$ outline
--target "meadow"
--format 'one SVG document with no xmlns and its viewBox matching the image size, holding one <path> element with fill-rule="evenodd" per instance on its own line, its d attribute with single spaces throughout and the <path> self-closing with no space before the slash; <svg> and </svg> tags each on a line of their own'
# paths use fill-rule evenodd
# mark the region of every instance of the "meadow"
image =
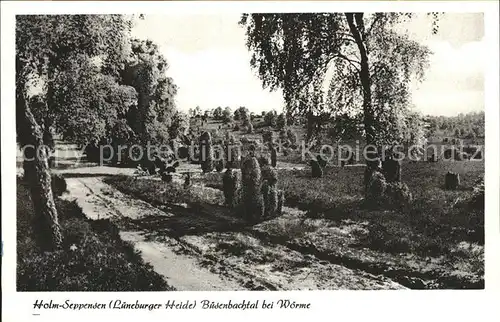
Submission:
<svg viewBox="0 0 500 322">
<path fill-rule="evenodd" d="M 246 289 L 264 290 L 307 289 L 388 289 L 404 287 L 412 289 L 484 289 L 484 186 L 479 185 L 485 171 L 483 160 L 420 162 L 406 161 L 402 163 L 402 182 L 407 184 L 413 196 L 411 204 L 404 207 L 369 208 L 364 200 L 363 177 L 365 168 L 361 162 L 343 167 L 331 162 L 324 167 L 322 177 L 312 178 L 310 164 L 296 151 L 286 154 L 281 151 L 278 155 L 277 173 L 279 189 L 284 191 L 284 207 L 282 215 L 255 223 L 247 223 L 239 212 L 226 207 L 223 189 L 223 171 L 203 173 L 198 164 L 182 162 L 170 183 L 163 181 L 159 175 L 132 174 L 132 170 L 86 165 L 73 169 L 63 162 L 63 168 L 67 168 L 66 180 L 86 180 L 92 188 L 83 199 L 95 198 L 105 200 L 104 210 L 111 204 L 130 213 L 107 219 L 91 220 L 76 203 L 66 198 L 55 197 L 65 240 L 64 250 L 48 253 L 38 251 L 32 221 L 34 216 L 26 185 L 20 177 L 17 184 L 18 268 L 18 289 L 32 291 L 54 290 L 145 291 L 174 290 L 169 284 L 132 244 L 121 239 L 119 231 L 140 231 L 147 242 L 177 244 L 181 256 L 187 252 L 213 273 L 224 277 L 228 274 Z M 242 142 L 244 152 L 253 144 L 261 144 L 264 127 L 257 127 L 253 133 L 230 130 L 236 139 Z M 450 171 L 460 174 L 460 188 L 456 190 L 444 189 L 444 175 Z M 134 200 L 145 202 L 156 210 L 149 214 L 134 213 Z M 209 121 L 202 130 L 225 132 L 218 122 Z M 293 126 L 300 137 L 304 137 L 304 128 Z M 190 186 L 185 185 L 186 173 L 190 174 Z M 99 193 L 97 184 L 109 187 Z M 72 191 L 78 191 L 80 186 L 75 186 Z"/>
<path fill-rule="evenodd" d="M 326 166 L 322 178 L 312 178 L 310 166 L 298 157 L 295 162 L 290 162 L 290 156 L 278 155 L 278 185 L 285 193 L 285 208 L 283 216 L 254 225 L 236 224 L 210 219 L 214 212 L 236 217 L 224 205 L 222 172 L 192 173 L 192 186 L 187 190 L 182 184 L 184 173 L 178 173 L 175 182 L 167 183 L 152 177 L 122 177 L 109 179 L 108 183 L 127 194 L 162 207 L 182 204 L 194 210 L 190 215 L 190 222 L 201 221 L 182 234 L 210 235 L 227 252 L 227 246 L 223 241 L 243 232 L 260 240 L 281 245 L 300 252 L 313 255 L 323 260 L 375 274 L 386 276 L 410 288 L 484 288 L 484 203 L 475 201 L 478 197 L 477 187 L 484 174 L 484 160 L 424 162 L 402 162 L 402 181 L 407 184 L 413 194 L 413 201 L 409 207 L 389 209 L 372 209 L 365 206 L 363 195 L 363 177 L 364 167 L 358 165 L 341 167 L 331 164 Z M 461 182 L 459 190 L 444 190 L 444 176 L 449 171 L 459 173 Z M 237 133 L 239 139 L 247 135 L 243 133 Z M 258 139 L 255 133 L 251 139 Z"/>
</svg>

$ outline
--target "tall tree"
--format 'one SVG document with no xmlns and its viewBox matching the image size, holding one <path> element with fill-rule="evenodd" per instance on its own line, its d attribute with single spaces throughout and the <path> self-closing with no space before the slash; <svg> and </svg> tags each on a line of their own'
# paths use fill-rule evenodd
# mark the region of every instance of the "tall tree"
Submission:
<svg viewBox="0 0 500 322">
<path fill-rule="evenodd" d="M 233 116 L 232 112 L 230 107 L 225 107 L 222 113 L 222 121 L 224 124 L 228 124 L 228 123 L 232 122 Z"/>
<path fill-rule="evenodd" d="M 381 145 L 386 138 L 387 129 L 391 130 L 391 117 L 396 109 L 405 109 L 410 99 L 410 83 L 414 78 L 422 79 L 430 52 L 427 48 L 412 40 L 407 33 L 400 31 L 403 21 L 413 18 L 413 14 L 387 13 L 366 14 L 362 13 L 305 13 L 303 14 L 243 14 L 240 23 L 246 28 L 247 46 L 252 53 L 251 66 L 256 69 L 265 87 L 271 90 L 283 89 L 287 112 L 315 115 L 311 103 L 307 104 L 307 97 L 312 91 L 306 90 L 310 85 L 317 90 L 317 86 L 311 85 L 320 80 L 331 81 L 331 85 L 338 90 L 330 92 L 336 95 L 333 106 L 328 106 L 334 110 L 357 109 L 362 111 L 365 137 L 368 144 Z M 332 78 L 326 79 L 329 72 L 333 73 Z"/>
<path fill-rule="evenodd" d="M 102 67 L 85 55 L 74 56 L 66 65 L 66 69 L 58 73 L 58 77 L 53 84 L 54 94 L 53 103 L 55 107 L 59 107 L 62 113 L 56 114 L 56 122 L 57 132 L 62 134 L 65 139 L 83 145 L 89 142 L 95 142 L 105 137 L 109 137 L 111 132 L 119 126 L 119 120 L 125 118 L 129 108 L 136 106 L 137 94 L 133 87 L 120 85 L 114 76 L 102 73 Z"/>
<path fill-rule="evenodd" d="M 62 116 L 72 112 L 66 110 L 66 106 L 55 102 L 58 95 L 55 83 L 58 78 L 73 67 L 68 67 L 74 59 L 79 57 L 96 58 L 101 61 L 101 67 L 108 75 L 115 75 L 119 64 L 125 56 L 131 24 L 129 19 L 119 15 L 31 15 L 27 16 L 18 16 L 16 22 L 16 119 L 17 139 L 21 146 L 32 146 L 25 151 L 24 168 L 24 175 L 30 186 L 30 190 L 36 216 L 34 228 L 38 230 L 39 246 L 49 250 L 61 247 L 63 238 L 51 189 L 51 177 L 48 169 L 47 152 L 43 147 L 43 127 L 48 128 L 54 124 L 58 126 Z M 29 90 L 33 83 L 41 85 L 48 110 L 52 111 L 48 120 L 36 119 L 29 103 Z M 97 106 L 86 106 L 91 110 Z M 64 124 L 69 127 L 74 123 Z"/>
<path fill-rule="evenodd" d="M 212 114 L 213 114 L 214 119 L 217 119 L 218 120 L 222 118 L 223 111 L 222 107 L 218 106 L 220 107 L 215 108 Z"/>
<path fill-rule="evenodd" d="M 172 78 L 167 76 L 168 64 L 166 58 L 162 55 L 157 45 L 149 40 L 132 39 L 131 46 L 132 52 L 126 63 L 122 73 L 122 77 L 124 84 L 134 87 L 138 95 L 138 102 L 137 106 L 131 108 L 127 116 L 130 125 L 133 130 L 142 144 L 149 142 L 155 144 L 163 144 L 168 142 L 169 138 L 169 133 L 168 129 L 171 125 L 173 116 L 176 112 L 175 103 L 175 96 L 177 92 L 177 87 L 174 83 Z"/>
<path fill-rule="evenodd" d="M 249 111 L 246 107 L 242 106 L 239 107 L 239 108 L 235 110 L 234 115 L 234 120 L 239 121 L 241 121 L 243 125 L 247 125 L 246 124 L 249 120 Z"/>
</svg>

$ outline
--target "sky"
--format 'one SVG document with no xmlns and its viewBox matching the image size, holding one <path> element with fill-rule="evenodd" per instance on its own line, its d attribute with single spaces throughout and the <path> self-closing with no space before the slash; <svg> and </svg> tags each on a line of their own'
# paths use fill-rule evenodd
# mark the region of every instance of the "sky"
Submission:
<svg viewBox="0 0 500 322">
<path fill-rule="evenodd" d="M 180 15 L 146 15 L 144 20 L 139 20 L 133 30 L 133 36 L 143 39 L 150 39 L 157 43 L 170 65 L 168 72 L 178 86 L 177 104 L 180 109 L 186 111 L 199 105 L 202 110 L 228 106 L 234 109 L 240 106 L 244 106 L 257 113 L 263 110 L 282 110 L 284 104 L 280 92 L 270 92 L 262 87 L 262 83 L 250 66 L 250 54 L 245 45 L 245 30 L 237 24 L 241 16 L 232 14 L 208 15 Z M 454 13 L 441 16 L 438 35 L 431 35 L 431 21 L 423 16 L 413 20 L 405 26 L 412 38 L 429 47 L 433 53 L 425 80 L 413 88 L 413 101 L 415 108 L 424 114 L 453 116 L 462 113 L 484 110 L 484 60 L 481 56 L 485 53 L 484 28 L 484 18 L 482 14 Z"/>
</svg>

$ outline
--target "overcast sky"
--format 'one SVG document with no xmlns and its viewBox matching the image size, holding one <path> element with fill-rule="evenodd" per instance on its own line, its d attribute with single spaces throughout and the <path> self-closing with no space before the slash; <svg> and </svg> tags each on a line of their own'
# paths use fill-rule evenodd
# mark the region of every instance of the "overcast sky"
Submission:
<svg viewBox="0 0 500 322">
<path fill-rule="evenodd" d="M 147 16 L 134 27 L 133 35 L 143 39 L 150 39 L 157 43 L 170 64 L 168 73 L 179 87 L 177 102 L 179 108 L 186 111 L 199 105 L 202 109 L 229 106 L 233 108 L 243 105 L 256 112 L 273 109 L 281 110 L 283 105 L 281 93 L 271 93 L 262 89 L 261 82 L 249 66 L 250 54 L 246 48 L 244 30 L 238 25 L 239 15 L 225 15 L 157 15 Z M 440 21 L 439 35 L 430 35 L 430 21 L 426 18 L 418 18 L 407 26 L 415 39 L 428 46 L 434 53 L 431 58 L 431 64 L 426 74 L 426 80 L 413 91 L 413 101 L 417 109 L 425 114 L 442 115 L 455 115 L 461 112 L 484 110 L 484 61 L 482 57 L 485 48 L 484 35 L 484 22 L 482 14 L 446 14 Z"/>
</svg>

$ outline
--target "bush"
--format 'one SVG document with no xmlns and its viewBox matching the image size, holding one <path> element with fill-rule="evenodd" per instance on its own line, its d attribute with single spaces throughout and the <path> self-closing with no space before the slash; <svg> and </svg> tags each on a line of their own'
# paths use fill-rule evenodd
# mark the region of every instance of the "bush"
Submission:
<svg viewBox="0 0 500 322">
<path fill-rule="evenodd" d="M 161 174 L 161 177 L 162 181 L 169 183 L 173 181 L 173 175 L 167 172 L 165 172 Z"/>
<path fill-rule="evenodd" d="M 67 192 L 67 185 L 65 180 L 63 176 L 59 174 L 52 174 L 51 179 L 51 183 L 52 191 L 55 196 L 60 196 L 64 193 Z"/>
<path fill-rule="evenodd" d="M 458 173 L 455 173 L 450 171 L 445 174 L 445 183 L 444 185 L 446 190 L 455 190 L 459 188 L 460 184 L 460 177 Z"/>
<path fill-rule="evenodd" d="M 264 121 L 267 126 L 275 127 L 276 126 L 277 118 L 277 113 L 274 111 L 268 111 L 264 117 Z"/>
<path fill-rule="evenodd" d="M 264 211 L 264 205 L 261 192 L 261 170 L 258 162 L 255 157 L 247 157 L 243 163 L 242 170 L 243 199 L 247 221 L 248 220 L 254 222 L 259 220 L 262 218 Z"/>
<path fill-rule="evenodd" d="M 298 142 L 298 137 L 296 133 L 290 128 L 288 128 L 286 132 L 287 133 L 287 137 L 291 147 L 296 146 L 297 146 Z"/>
<path fill-rule="evenodd" d="M 213 159 L 212 135 L 208 132 L 204 132 L 200 137 L 200 147 L 201 167 L 203 172 L 206 173 L 213 171 L 214 168 Z"/>
<path fill-rule="evenodd" d="M 323 176 L 323 170 L 320 164 L 317 160 L 310 160 L 311 172 L 311 173 L 312 178 L 319 178 Z"/>
<path fill-rule="evenodd" d="M 400 162 L 391 158 L 388 158 L 390 159 L 384 160 L 382 164 L 384 177 L 386 178 L 387 182 L 400 182 L 401 180 L 401 166 Z"/>
<path fill-rule="evenodd" d="M 248 134 L 252 134 L 254 132 L 254 128 L 251 122 L 250 121 L 247 127 L 247 132 Z"/>
<path fill-rule="evenodd" d="M 485 193 L 484 178 L 483 176 L 476 184 L 473 188 L 473 194 L 469 204 L 470 204 L 472 208 L 479 210 L 483 210 L 484 212 L 485 205 L 484 200 L 485 202 Z"/>
<path fill-rule="evenodd" d="M 386 194 L 387 197 L 386 204 L 389 207 L 398 208 L 402 208 L 406 207 L 410 205 L 413 199 L 413 197 L 409 188 L 405 183 L 398 182 L 394 182 L 387 185 Z"/>
<path fill-rule="evenodd" d="M 321 168 L 325 168 L 327 164 L 327 159 L 323 158 L 324 157 L 320 154 L 319 153 L 316 157 L 316 159 Z"/>
<path fill-rule="evenodd" d="M 241 163 L 241 146 L 236 144 L 227 144 L 226 147 L 226 154 L 225 152 L 226 160 L 226 167 L 229 168 L 239 168 Z"/>
<path fill-rule="evenodd" d="M 273 168 L 268 165 L 261 167 L 262 180 L 266 180 L 271 184 L 276 184 L 278 180 L 278 172 Z"/>
<path fill-rule="evenodd" d="M 262 191 L 264 206 L 264 211 L 263 218 L 273 218 L 278 214 L 279 192 L 275 184 L 272 184 L 265 179 L 262 186 Z"/>
<path fill-rule="evenodd" d="M 380 205 L 384 200 L 384 195 L 386 191 L 387 187 L 387 183 L 382 173 L 378 171 L 374 171 L 371 175 L 369 180 L 366 192 L 366 199 L 370 204 L 372 206 Z"/>
<path fill-rule="evenodd" d="M 225 200 L 225 204 L 233 208 L 238 206 L 240 200 L 239 196 L 241 192 L 241 174 L 238 170 L 232 169 L 227 169 L 223 176 L 223 189 Z"/>
<path fill-rule="evenodd" d="M 266 144 L 274 144 L 275 141 L 274 132 L 270 130 L 266 130 L 262 132 L 263 143 Z"/>
<path fill-rule="evenodd" d="M 258 160 L 260 167 L 269 166 L 271 162 L 267 156 L 263 155 L 261 155 L 258 159 Z"/>
</svg>

